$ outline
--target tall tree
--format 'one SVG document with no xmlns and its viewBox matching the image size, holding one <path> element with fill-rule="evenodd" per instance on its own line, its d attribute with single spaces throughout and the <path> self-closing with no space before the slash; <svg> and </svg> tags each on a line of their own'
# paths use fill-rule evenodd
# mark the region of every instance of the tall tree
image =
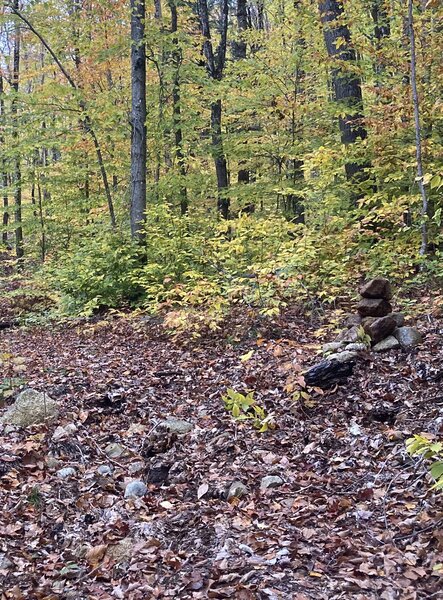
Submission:
<svg viewBox="0 0 443 600">
<path fill-rule="evenodd" d="M 238 38 L 234 41 L 232 49 L 233 58 L 236 60 L 246 59 L 247 55 L 247 45 L 243 35 L 246 30 L 250 27 L 250 21 L 248 17 L 247 0 L 237 0 L 236 16 L 237 22 Z M 249 169 L 244 168 L 244 161 L 241 161 L 238 173 L 238 183 L 249 183 L 250 177 Z"/>
<path fill-rule="evenodd" d="M 7 162 L 4 155 L 1 160 L 1 185 L 3 189 L 2 195 L 3 197 L 3 214 L 2 223 L 3 227 L 2 238 L 3 243 L 7 246 L 8 244 L 8 234 L 7 229 L 9 221 L 9 210 L 8 203 L 9 205 L 8 188 L 8 175 Z M 0 145 L 3 147 L 5 143 L 5 136 L 4 132 L 5 128 L 5 119 L 4 78 L 0 73 Z"/>
<path fill-rule="evenodd" d="M 18 110 L 18 99 L 20 75 L 21 41 L 21 31 L 18 19 L 14 20 L 14 37 L 13 60 L 12 83 L 13 96 L 11 104 L 11 109 L 13 129 L 12 134 L 14 145 L 14 215 L 15 247 L 16 255 L 18 259 L 22 258 L 24 254 L 23 241 L 22 209 L 22 188 L 21 161 L 18 146 L 19 131 Z M 15 11 L 19 11 L 19 0 L 14 0 L 13 7 Z"/>
<path fill-rule="evenodd" d="M 331 74 L 334 101 L 341 106 L 339 124 L 342 144 L 349 145 L 355 143 L 358 139 L 363 140 L 367 137 L 367 132 L 363 124 L 363 104 L 361 84 L 361 78 L 355 73 L 356 53 L 352 46 L 349 26 L 343 22 L 343 4 L 338 0 L 323 0 L 318 3 L 327 52 L 333 63 Z M 363 171 L 367 165 L 362 165 L 356 162 L 346 162 L 345 167 L 346 175 L 348 180 L 360 179 Z"/>
<path fill-rule="evenodd" d="M 222 80 L 226 59 L 229 0 L 221 0 L 220 40 L 215 53 L 212 42 L 208 5 L 207 0 L 199 0 L 198 4 L 201 30 L 204 39 L 203 52 L 206 59 L 206 66 L 209 77 L 215 81 Z M 211 103 L 211 126 L 212 144 L 217 180 L 217 188 L 218 192 L 217 207 L 224 218 L 228 219 L 230 202 L 227 196 L 227 189 L 229 185 L 229 181 L 226 157 L 224 152 L 222 130 L 222 98 L 218 98 Z"/>
<path fill-rule="evenodd" d="M 422 137 L 420 119 L 420 103 L 417 82 L 417 65 L 415 36 L 413 6 L 413 0 L 408 0 L 408 18 L 410 49 L 410 73 L 414 118 L 416 154 L 417 179 L 422 201 L 422 207 L 421 214 L 422 218 L 421 231 L 421 241 L 420 254 L 425 255 L 428 250 L 428 235 L 427 220 L 429 216 L 429 204 L 424 181 L 423 161 L 422 154 Z"/>
<path fill-rule="evenodd" d="M 147 136 L 146 119 L 147 115 L 146 100 L 146 56 L 145 33 L 145 0 L 131 0 L 131 86 L 132 90 L 131 119 L 132 134 L 131 139 L 131 203 L 130 210 L 131 232 L 133 239 L 142 244 L 145 240 L 144 226 L 146 217 L 146 178 L 147 156 Z"/>
</svg>

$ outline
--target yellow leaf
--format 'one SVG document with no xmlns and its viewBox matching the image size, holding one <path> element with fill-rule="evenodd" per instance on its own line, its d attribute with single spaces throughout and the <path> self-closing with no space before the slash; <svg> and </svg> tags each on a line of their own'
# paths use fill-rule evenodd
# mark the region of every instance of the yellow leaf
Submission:
<svg viewBox="0 0 443 600">
<path fill-rule="evenodd" d="M 240 357 L 241 362 L 245 362 L 249 360 L 250 360 L 254 353 L 254 350 L 250 350 L 250 351 Z"/>
</svg>

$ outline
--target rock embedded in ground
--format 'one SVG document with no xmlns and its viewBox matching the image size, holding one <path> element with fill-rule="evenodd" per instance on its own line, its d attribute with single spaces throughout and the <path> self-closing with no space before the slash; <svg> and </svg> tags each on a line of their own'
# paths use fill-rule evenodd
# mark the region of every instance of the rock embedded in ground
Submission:
<svg viewBox="0 0 443 600">
<path fill-rule="evenodd" d="M 42 423 L 47 419 L 55 417 L 59 414 L 59 404 L 46 394 L 30 388 L 25 390 L 18 395 L 13 405 L 11 405 L 0 419 L 0 423 L 15 425 L 25 427 Z"/>
<path fill-rule="evenodd" d="M 227 500 L 229 500 L 233 498 L 240 498 L 247 494 L 248 490 L 247 486 L 242 483 L 242 482 L 238 480 L 234 480 L 231 484 L 228 489 L 227 494 Z"/>
<path fill-rule="evenodd" d="M 365 333 L 370 337 L 373 344 L 377 344 L 378 343 L 387 337 L 391 335 L 396 328 L 396 319 L 390 315 L 386 315 L 388 316 L 378 318 L 372 321 L 364 326 Z"/>
<path fill-rule="evenodd" d="M 335 341 L 337 342 L 350 343 L 354 343 L 358 342 L 359 338 L 360 329 L 360 325 L 356 325 L 352 327 L 344 330 L 339 333 Z"/>
<path fill-rule="evenodd" d="M 395 330 L 393 334 L 400 344 L 403 349 L 407 349 L 415 347 L 421 344 L 423 340 L 421 333 L 416 328 L 412 327 L 400 327 Z"/>
<path fill-rule="evenodd" d="M 138 497 L 142 497 L 146 494 L 147 490 L 147 486 L 143 481 L 139 480 L 135 480 L 130 482 L 126 486 L 124 496 L 125 498 Z"/>
<path fill-rule="evenodd" d="M 354 351 L 352 351 L 344 350 L 344 351 L 332 354 L 328 357 L 328 360 L 332 361 L 334 360 L 339 362 L 342 363 L 350 362 L 358 357 L 358 353 Z"/>
<path fill-rule="evenodd" d="M 390 335 L 373 346 L 372 350 L 376 352 L 381 352 L 400 348 L 400 344 L 399 342 L 394 336 Z"/>
<path fill-rule="evenodd" d="M 103 465 L 99 465 L 97 468 L 97 473 L 98 473 L 103 476 L 108 476 L 112 475 L 113 471 L 113 470 L 112 466 L 104 464 Z"/>
<path fill-rule="evenodd" d="M 52 436 L 52 439 L 55 443 L 60 441 L 68 438 L 77 431 L 77 427 L 73 423 L 69 423 L 64 426 L 58 426 L 55 430 Z"/>
<path fill-rule="evenodd" d="M 67 479 L 75 475 L 76 473 L 76 469 L 72 467 L 66 467 L 57 471 L 57 476 L 61 479 Z"/>
<path fill-rule="evenodd" d="M 106 557 L 117 563 L 125 562 L 131 559 L 134 555 L 134 547 L 136 543 L 135 540 L 129 537 L 126 537 L 118 542 L 116 545 L 109 546 L 106 552 Z"/>
<path fill-rule="evenodd" d="M 344 326 L 349 328 L 354 326 L 356 325 L 360 325 L 362 320 L 360 315 L 356 314 L 352 314 L 347 316 L 343 324 Z"/>
<path fill-rule="evenodd" d="M 269 488 L 272 488 L 280 486 L 284 484 L 284 480 L 281 477 L 273 475 L 269 475 L 262 478 L 260 485 L 260 489 L 263 491 Z"/>
<path fill-rule="evenodd" d="M 117 443 L 109 443 L 106 447 L 104 451 L 108 457 L 113 458 L 115 459 L 127 454 L 127 450 L 121 445 Z"/>
<path fill-rule="evenodd" d="M 343 346 L 344 342 L 338 341 L 335 342 L 327 343 L 322 346 L 322 352 L 325 354 L 329 352 L 333 352 L 338 350 Z"/>
<path fill-rule="evenodd" d="M 369 317 L 382 317 L 387 315 L 391 312 L 392 308 L 390 304 L 387 300 L 383 299 L 374 299 L 364 298 L 358 303 L 357 309 L 362 318 Z"/>
<path fill-rule="evenodd" d="M 169 432 L 181 435 L 188 433 L 194 428 L 193 424 L 187 421 L 171 417 L 164 420 L 161 423 L 162 426 L 168 429 Z"/>
<path fill-rule="evenodd" d="M 0 553 L 0 571 L 3 570 L 7 570 L 12 568 L 15 567 L 14 563 L 9 559 L 5 553 Z"/>
<path fill-rule="evenodd" d="M 390 282 L 386 278 L 380 277 L 376 277 L 364 284 L 360 290 L 360 294 L 363 298 L 374 299 L 381 299 L 390 300 L 392 297 L 392 290 Z"/>
</svg>

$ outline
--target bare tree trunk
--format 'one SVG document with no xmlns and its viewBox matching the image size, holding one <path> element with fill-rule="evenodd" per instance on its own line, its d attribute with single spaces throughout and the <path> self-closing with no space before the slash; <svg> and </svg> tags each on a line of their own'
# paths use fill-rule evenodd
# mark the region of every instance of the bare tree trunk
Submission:
<svg viewBox="0 0 443 600">
<path fill-rule="evenodd" d="M 346 114 L 338 118 L 342 144 L 349 145 L 354 143 L 359 139 L 363 140 L 368 136 L 363 123 L 363 103 L 360 77 L 347 71 L 340 63 L 356 64 L 356 54 L 351 44 L 351 37 L 348 25 L 342 24 L 343 10 L 342 3 L 338 0 L 325 0 L 319 2 L 319 8 L 326 48 L 329 56 L 337 60 L 336 65 L 331 71 L 332 84 L 334 97 L 334 101 L 343 106 Z M 366 178 L 362 172 L 369 165 L 362 165 L 355 162 L 345 163 L 346 179 L 360 181 Z"/>
<path fill-rule="evenodd" d="M 199 13 L 201 29 L 204 39 L 203 51 L 206 58 L 206 66 L 209 76 L 213 79 L 218 81 L 222 80 L 226 57 L 227 36 L 228 18 L 228 0 L 222 0 L 222 11 L 220 27 L 220 41 L 215 53 L 212 44 L 207 0 L 199 0 Z M 227 196 L 227 189 L 229 185 L 229 181 L 226 158 L 223 147 L 222 126 L 222 99 L 218 99 L 211 104 L 211 133 L 213 154 L 217 178 L 217 187 L 218 191 L 217 208 L 225 219 L 228 219 L 230 202 Z"/>
<path fill-rule="evenodd" d="M 175 146 L 175 154 L 178 165 L 180 177 L 180 208 L 182 216 L 188 212 L 188 202 L 186 182 L 186 162 L 183 147 L 182 119 L 181 114 L 181 93 L 180 70 L 182 59 L 182 55 L 177 35 L 178 29 L 177 9 L 176 0 L 169 0 L 169 5 L 171 16 L 171 32 L 173 36 L 174 49 L 172 53 L 172 60 L 174 69 L 173 78 L 172 100 L 173 104 L 173 119 Z"/>
<path fill-rule="evenodd" d="M 408 0 L 408 19 L 410 47 L 410 67 L 412 96 L 414 113 L 415 139 L 416 147 L 417 180 L 422 200 L 422 210 L 421 241 L 420 254 L 425 255 L 428 251 L 428 239 L 427 220 L 429 216 L 429 204 L 423 179 L 422 140 L 420 120 L 420 108 L 418 91 L 417 87 L 416 54 L 415 37 L 413 13 L 413 0 Z"/>
<path fill-rule="evenodd" d="M 14 212 L 15 244 L 16 256 L 19 260 L 24 255 L 23 240 L 22 215 L 22 195 L 21 164 L 18 146 L 19 137 L 18 108 L 18 99 L 20 72 L 21 35 L 20 26 L 16 19 L 14 26 L 13 72 L 12 81 L 12 89 L 14 94 L 11 105 L 12 121 L 13 125 L 12 134 L 14 145 Z M 18 10 L 19 6 L 19 0 L 14 0 L 14 8 Z"/>
<path fill-rule="evenodd" d="M 144 243 L 146 235 L 144 230 L 146 206 L 146 168 L 147 164 L 146 95 L 146 48 L 144 38 L 145 27 L 144 23 L 145 15 L 145 0 L 131 0 L 131 76 L 132 100 L 131 123 L 132 127 L 131 146 L 131 207 L 130 211 L 131 229 L 131 235 L 140 244 Z"/>
<path fill-rule="evenodd" d="M 8 207 L 9 199 L 7 190 L 8 186 L 8 175 L 6 158 L 3 156 L 1 164 L 1 183 L 3 190 L 3 214 L 2 223 L 3 227 L 2 238 L 2 242 L 8 247 L 8 234 L 7 229 L 9 221 L 9 214 Z M 4 131 L 5 115 L 4 88 L 3 78 L 0 73 L 0 146 L 4 147 L 5 140 L 3 132 Z"/>
<path fill-rule="evenodd" d="M 246 42 L 242 37 L 243 32 L 249 28 L 250 22 L 248 18 L 247 5 L 247 0 L 237 0 L 237 19 L 238 39 L 234 41 L 232 53 L 235 60 L 239 60 L 246 59 L 247 55 L 247 46 Z M 239 168 L 237 179 L 239 183 L 249 183 L 250 179 L 250 174 L 249 169 L 243 168 Z M 245 161 L 241 161 L 239 166 L 243 167 Z"/>
</svg>

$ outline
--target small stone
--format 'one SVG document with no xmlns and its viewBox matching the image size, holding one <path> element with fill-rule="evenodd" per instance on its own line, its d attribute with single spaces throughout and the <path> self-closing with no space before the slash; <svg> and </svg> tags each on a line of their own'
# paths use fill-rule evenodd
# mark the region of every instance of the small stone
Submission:
<svg viewBox="0 0 443 600">
<path fill-rule="evenodd" d="M 49 469 L 53 470 L 57 469 L 60 465 L 60 461 L 53 456 L 48 456 L 46 459 L 46 464 L 48 468 Z"/>
<path fill-rule="evenodd" d="M 327 343 L 322 346 L 322 350 L 323 354 L 327 354 L 329 352 L 333 352 L 339 349 L 343 346 L 344 342 L 338 341 L 335 342 Z"/>
<path fill-rule="evenodd" d="M 59 408 L 58 403 L 51 398 L 47 394 L 31 389 L 26 389 L 18 395 L 13 405 L 8 408 L 4 415 L 0 419 L 0 423 L 9 424 L 25 427 L 42 423 L 47 419 L 57 416 L 59 412 Z"/>
<path fill-rule="evenodd" d="M 0 553 L 0 570 L 7 570 L 12 568 L 15 566 L 13 562 L 7 557 L 5 553 Z"/>
<path fill-rule="evenodd" d="M 347 350 L 333 354 L 331 354 L 328 358 L 329 362 L 335 360 L 341 363 L 344 363 L 349 362 L 353 360 L 358 357 L 358 353 L 354 351 L 345 351 Z"/>
<path fill-rule="evenodd" d="M 113 471 L 113 470 L 112 466 L 104 464 L 103 465 L 99 465 L 97 468 L 97 473 L 98 473 L 103 476 L 108 476 L 112 475 Z"/>
<path fill-rule="evenodd" d="M 399 327 L 393 332 L 394 337 L 398 340 L 400 344 L 403 349 L 407 349 L 415 347 L 421 344 L 423 340 L 421 333 L 416 328 L 412 327 Z"/>
<path fill-rule="evenodd" d="M 263 491 L 269 488 L 272 488 L 277 487 L 285 483 L 284 482 L 284 481 L 281 477 L 277 476 L 270 475 L 262 478 L 260 486 L 260 489 Z"/>
<path fill-rule="evenodd" d="M 345 346 L 344 350 L 349 351 L 359 352 L 367 350 L 367 345 L 361 342 L 359 343 L 352 343 Z"/>
<path fill-rule="evenodd" d="M 373 344 L 376 344 L 392 334 L 396 327 L 396 321 L 390 314 L 384 317 L 378 318 L 374 320 L 368 324 L 365 324 L 364 329 L 366 333 L 370 337 Z"/>
<path fill-rule="evenodd" d="M 169 432 L 181 435 L 185 434 L 189 432 L 194 428 L 193 424 L 185 420 L 177 419 L 172 417 L 168 418 L 160 423 L 169 430 Z"/>
<path fill-rule="evenodd" d="M 143 481 L 139 480 L 134 480 L 127 484 L 125 491 L 124 498 L 138 497 L 143 497 L 147 491 L 147 487 Z"/>
<path fill-rule="evenodd" d="M 118 458 L 126 454 L 127 452 L 125 448 L 119 444 L 117 443 L 111 443 L 106 446 L 105 450 L 104 450 L 107 456 L 111 458 Z"/>
<path fill-rule="evenodd" d="M 374 299 L 381 299 L 390 300 L 392 297 L 392 291 L 390 282 L 386 279 L 382 277 L 377 277 L 364 284 L 360 290 L 360 295 L 365 298 Z"/>
<path fill-rule="evenodd" d="M 247 494 L 248 490 L 248 489 L 241 481 L 235 480 L 237 481 L 232 482 L 227 492 L 227 500 L 229 500 L 233 498 L 240 498 Z"/>
<path fill-rule="evenodd" d="M 339 333 L 336 339 L 336 342 L 353 343 L 358 342 L 360 334 L 360 325 L 356 325 L 352 327 L 344 330 Z"/>
<path fill-rule="evenodd" d="M 373 351 L 378 352 L 389 351 L 387 350 L 397 349 L 401 346 L 399 342 L 395 337 L 391 335 L 386 338 L 375 345 L 372 347 Z"/>
<path fill-rule="evenodd" d="M 401 327 L 404 325 L 405 321 L 405 317 L 403 313 L 397 312 L 393 312 L 390 316 L 395 319 L 397 327 Z"/>
<path fill-rule="evenodd" d="M 68 423 L 67 425 L 63 426 L 58 426 L 55 430 L 52 436 L 52 439 L 55 443 L 68 438 L 77 431 L 77 427 L 72 423 Z"/>
<path fill-rule="evenodd" d="M 66 467 L 57 471 L 57 476 L 61 479 L 66 479 L 71 477 L 75 475 L 76 473 L 76 469 L 72 467 Z"/>
<path fill-rule="evenodd" d="M 358 312 L 363 318 L 371 316 L 378 317 L 382 317 L 387 315 L 391 312 L 392 308 L 388 301 L 384 299 L 375 299 L 363 298 L 359 303 L 357 307 Z"/>
<path fill-rule="evenodd" d="M 130 464 L 128 470 L 131 475 L 133 475 L 140 472 L 144 470 L 146 464 L 142 461 L 137 461 L 135 462 Z"/>
<path fill-rule="evenodd" d="M 128 537 L 121 540 L 116 544 L 108 548 L 105 556 L 118 563 L 130 560 L 134 554 L 135 541 L 131 538 Z"/>
</svg>

